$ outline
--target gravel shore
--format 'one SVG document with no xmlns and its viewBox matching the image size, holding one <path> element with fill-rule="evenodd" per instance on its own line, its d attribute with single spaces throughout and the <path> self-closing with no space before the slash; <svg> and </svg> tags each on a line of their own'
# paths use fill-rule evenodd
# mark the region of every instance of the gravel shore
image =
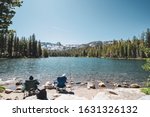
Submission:
<svg viewBox="0 0 150 117">
<path fill-rule="evenodd" d="M 119 87 L 119 85 L 116 85 L 110 88 L 102 82 L 97 82 L 93 81 L 95 82 L 77 83 L 71 82 L 67 84 L 66 92 L 64 93 L 60 93 L 53 88 L 55 87 L 48 89 L 46 89 L 47 94 L 47 98 L 50 100 L 140 100 L 149 100 L 150 98 L 150 96 L 147 96 L 143 93 L 141 91 L 138 84 L 136 84 L 130 85 L 130 88 L 125 87 L 129 85 L 124 83 L 122 86 L 125 86 L 123 87 Z M 16 85 L 18 81 L 17 82 L 14 78 L 13 80 L 5 81 L 1 81 L 1 85 L 3 83 L 6 88 L 5 91 L 0 93 L 0 100 L 23 100 L 24 94 L 21 90 L 22 89 L 22 85 L 18 86 L 14 86 Z M 39 86 L 39 89 L 43 89 L 46 85 L 52 87 L 52 85 L 50 82 L 46 82 L 43 86 Z M 25 98 L 27 100 L 36 100 L 37 98 L 35 95 L 34 96 L 30 96 Z M 135 88 L 131 88 L 132 85 Z M 12 87 L 15 89 L 10 88 L 8 87 Z M 20 90 L 16 89 L 19 88 Z M 108 84 L 110 84 L 109 82 Z"/>
<path fill-rule="evenodd" d="M 88 89 L 84 87 L 81 87 L 73 89 L 70 91 L 69 87 L 68 90 L 67 88 L 68 92 L 73 92 L 71 93 L 59 93 L 54 89 L 48 90 L 50 89 L 45 90 L 47 91 L 47 96 L 49 100 L 135 100 L 142 99 L 140 100 L 146 99 L 150 99 L 150 96 L 146 96 L 145 94 L 140 91 L 140 88 L 137 89 L 133 88 L 120 88 L 110 89 L 106 88 L 94 89 Z M 1 100 L 23 100 L 24 93 L 18 92 L 13 92 L 9 94 L 7 94 L 3 92 L 4 93 L 0 93 Z M 29 96 L 31 97 L 27 97 L 26 100 L 35 100 L 37 99 L 36 96 Z"/>
</svg>

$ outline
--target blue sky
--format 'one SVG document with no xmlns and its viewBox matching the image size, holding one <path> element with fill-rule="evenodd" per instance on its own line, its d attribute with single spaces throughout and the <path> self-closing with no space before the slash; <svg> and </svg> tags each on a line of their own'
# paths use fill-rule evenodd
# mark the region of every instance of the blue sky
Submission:
<svg viewBox="0 0 150 117">
<path fill-rule="evenodd" d="M 122 39 L 120 38 L 126 39 L 131 38 L 135 35 L 138 36 L 144 31 L 148 28 L 150 28 L 150 10 L 149 6 L 150 4 L 150 0 L 24 0 L 22 7 L 16 9 L 16 14 L 13 20 L 13 25 L 9 28 L 12 28 L 16 30 L 19 37 L 23 36 L 28 37 L 32 34 L 35 33 L 38 40 L 46 42 L 54 42 L 52 43 L 60 42 L 63 44 L 75 44 L 88 43 L 88 42 L 101 40 L 101 41 L 117 39 Z"/>
</svg>

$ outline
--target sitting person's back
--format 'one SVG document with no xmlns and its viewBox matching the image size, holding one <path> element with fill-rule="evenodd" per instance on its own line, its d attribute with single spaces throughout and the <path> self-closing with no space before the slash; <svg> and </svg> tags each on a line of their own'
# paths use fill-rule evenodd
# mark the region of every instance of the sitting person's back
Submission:
<svg viewBox="0 0 150 117">
<path fill-rule="evenodd" d="M 33 76 L 30 76 L 28 81 L 27 79 L 24 84 L 24 91 L 28 91 L 30 96 L 32 91 L 34 94 L 36 89 L 37 90 L 38 89 L 38 85 L 41 84 L 36 80 L 34 80 Z"/>
<path fill-rule="evenodd" d="M 62 88 L 66 86 L 67 78 L 66 76 L 60 76 L 62 77 L 58 77 L 57 80 L 57 87 L 58 87 Z"/>
<path fill-rule="evenodd" d="M 57 78 L 57 87 L 62 88 L 64 88 L 66 86 L 67 80 L 67 78 L 64 73 L 62 76 Z"/>
</svg>

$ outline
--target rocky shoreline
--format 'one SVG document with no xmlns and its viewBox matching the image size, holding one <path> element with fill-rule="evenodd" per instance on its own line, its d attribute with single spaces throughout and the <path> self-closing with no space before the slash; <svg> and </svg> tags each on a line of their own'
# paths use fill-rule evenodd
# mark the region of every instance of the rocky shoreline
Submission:
<svg viewBox="0 0 150 117">
<path fill-rule="evenodd" d="M 73 81 L 69 81 L 66 86 L 67 93 L 58 93 L 55 88 L 53 84 L 49 81 L 47 82 L 43 85 L 39 87 L 41 89 L 46 87 L 47 97 L 50 100 L 134 100 L 143 99 L 141 100 L 147 99 L 145 100 L 150 99 L 150 96 L 146 96 L 145 94 L 140 91 L 141 86 L 138 84 L 137 83 L 129 84 L 126 82 L 121 83 L 107 82 L 105 83 L 101 81 L 96 81 L 92 80 L 94 81 L 80 82 L 74 83 Z M 0 92 L 0 100 L 23 100 L 24 94 L 21 89 L 22 89 L 21 81 L 20 80 L 12 79 L 13 80 L 2 81 L 1 79 L 0 84 L 0 86 L 2 86 L 6 87 L 4 91 Z M 34 96 L 30 96 L 24 99 L 27 100 L 36 100 L 37 98 L 35 95 Z M 7 88 L 12 86 L 16 88 L 14 89 L 8 89 L 10 88 Z"/>
</svg>

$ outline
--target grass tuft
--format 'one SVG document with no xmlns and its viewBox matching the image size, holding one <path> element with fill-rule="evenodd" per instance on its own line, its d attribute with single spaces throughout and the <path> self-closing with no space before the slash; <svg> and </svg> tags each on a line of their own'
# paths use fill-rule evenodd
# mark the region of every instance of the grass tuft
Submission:
<svg viewBox="0 0 150 117">
<path fill-rule="evenodd" d="M 1 86 L 0 87 L 0 92 L 3 92 L 5 89 L 5 87 Z"/>
<path fill-rule="evenodd" d="M 150 87 L 146 88 L 142 88 L 141 91 L 142 92 L 146 94 L 146 95 L 150 95 Z"/>
</svg>

